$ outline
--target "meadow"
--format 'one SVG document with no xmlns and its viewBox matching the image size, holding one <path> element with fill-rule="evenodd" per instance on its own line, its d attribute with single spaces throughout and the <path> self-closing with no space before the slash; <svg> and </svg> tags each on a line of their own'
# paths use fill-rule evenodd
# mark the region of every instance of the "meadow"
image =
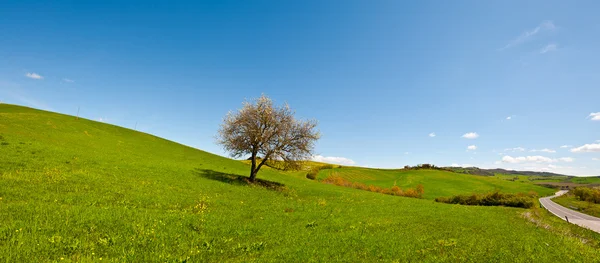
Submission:
<svg viewBox="0 0 600 263">
<path fill-rule="evenodd" d="M 395 181 L 399 186 L 410 187 L 423 183 L 426 199 L 399 197 L 331 185 L 306 178 L 306 171 L 285 172 L 274 169 L 262 169 L 258 176 L 262 183 L 250 185 L 241 179 L 249 173 L 249 166 L 242 162 L 222 157 L 143 133 L 89 120 L 17 106 L 0 104 L 0 236 L 0 262 L 291 262 L 356 261 L 375 262 L 593 262 L 600 258 L 600 235 L 567 223 L 540 209 L 451 205 L 433 202 L 434 197 L 499 189 L 508 192 L 537 192 L 544 195 L 553 191 L 530 184 L 431 170 L 420 171 L 410 174 L 359 168 L 339 168 L 321 171 L 320 176 L 333 172 L 389 188 Z"/>
<path fill-rule="evenodd" d="M 402 188 L 413 188 L 420 184 L 424 185 L 425 191 L 423 197 L 427 199 L 434 199 L 438 197 L 447 197 L 462 194 L 485 193 L 496 191 L 496 190 L 507 193 L 527 193 L 532 190 L 542 196 L 550 195 L 556 191 L 553 189 L 535 185 L 525 181 L 516 181 L 514 182 L 506 180 L 502 177 L 490 176 L 482 176 L 457 173 L 441 170 L 436 170 L 374 169 L 355 167 L 343 167 L 323 170 L 319 174 L 318 178 L 323 179 L 335 174 L 353 182 L 359 182 L 384 187 L 389 187 L 396 185 Z"/>
</svg>

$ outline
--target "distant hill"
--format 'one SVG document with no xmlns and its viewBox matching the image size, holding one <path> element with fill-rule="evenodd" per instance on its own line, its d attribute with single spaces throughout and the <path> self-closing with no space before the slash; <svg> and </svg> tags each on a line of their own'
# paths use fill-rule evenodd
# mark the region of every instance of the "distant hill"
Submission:
<svg viewBox="0 0 600 263">
<path fill-rule="evenodd" d="M 498 168 L 494 169 L 483 169 L 475 167 L 442 167 L 445 169 L 460 173 L 487 176 L 492 176 L 496 174 L 522 175 L 531 176 L 556 176 L 573 177 L 568 175 L 546 172 L 524 171 L 519 171 L 502 169 Z"/>
</svg>

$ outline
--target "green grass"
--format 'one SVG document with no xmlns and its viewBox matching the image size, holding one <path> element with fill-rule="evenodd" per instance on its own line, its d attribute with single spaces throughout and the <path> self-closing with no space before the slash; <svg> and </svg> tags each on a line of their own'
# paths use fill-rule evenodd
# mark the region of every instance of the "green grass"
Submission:
<svg viewBox="0 0 600 263">
<path fill-rule="evenodd" d="M 332 174 L 338 175 L 352 182 L 359 182 L 388 188 L 397 185 L 403 189 L 410 188 L 414 188 L 421 183 L 425 189 L 424 199 L 434 199 L 438 197 L 452 196 L 461 194 L 484 193 L 491 192 L 497 190 L 508 193 L 527 193 L 531 191 L 537 192 L 541 196 L 551 195 L 555 190 L 539 186 L 526 182 L 515 182 L 509 181 L 493 176 L 483 176 L 464 174 L 438 170 L 406 170 L 374 169 L 354 167 L 333 168 L 335 169 L 322 170 L 319 174 L 319 178 L 323 179 Z"/>
<path fill-rule="evenodd" d="M 600 177 L 574 177 L 570 179 L 570 182 L 582 184 L 600 184 Z"/>
<path fill-rule="evenodd" d="M 569 177 L 565 176 L 539 176 L 523 175 L 501 174 L 495 174 L 495 176 L 493 177 L 499 178 L 505 180 L 507 180 L 519 182 L 536 183 L 549 182 L 566 182 L 570 180 Z"/>
<path fill-rule="evenodd" d="M 577 197 L 569 193 L 553 199 L 552 200 L 561 205 L 567 208 L 573 209 L 582 213 L 597 217 L 600 217 L 600 204 L 596 204 L 591 202 L 578 200 Z"/>
<path fill-rule="evenodd" d="M 284 184 L 275 190 L 246 184 L 234 178 L 248 174 L 248 165 L 142 133 L 88 120 L 0 103 L 0 262 L 97 262 L 101 261 L 124 262 L 259 262 L 364 261 L 402 262 L 411 261 L 438 262 L 550 262 L 585 261 L 600 258 L 600 235 L 568 224 L 543 211 L 500 207 L 474 207 L 436 203 L 431 200 L 397 197 L 323 184 L 305 178 L 306 172 L 281 172 L 270 168 L 259 172 L 259 178 Z M 448 174 L 427 179 L 417 175 L 405 183 L 409 185 L 423 181 L 428 196 L 494 188 L 494 182 L 473 183 L 457 174 Z"/>
</svg>

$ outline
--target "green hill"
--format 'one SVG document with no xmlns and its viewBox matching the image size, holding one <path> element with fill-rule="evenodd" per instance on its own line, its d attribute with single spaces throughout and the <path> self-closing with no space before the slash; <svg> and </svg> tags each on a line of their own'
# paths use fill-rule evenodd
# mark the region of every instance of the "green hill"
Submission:
<svg viewBox="0 0 600 263">
<path fill-rule="evenodd" d="M 587 261 L 600 258 L 599 245 L 600 235 L 568 224 L 542 210 L 499 207 L 474 207 L 436 203 L 430 200 L 398 197 L 325 184 L 305 178 L 306 172 L 283 172 L 273 169 L 260 171 L 259 178 L 270 181 L 259 185 L 248 185 L 238 177 L 248 174 L 248 165 L 146 134 L 110 125 L 64 115 L 0 103 L 0 262 L 101 262 L 242 262 L 263 261 L 307 262 L 312 261 L 457 262 L 550 262 Z M 450 183 L 424 182 L 426 194 L 430 197 L 446 185 L 463 184 L 467 179 Z M 455 187 L 472 191 L 471 186 Z M 434 180 L 445 180 L 442 175 Z"/>
<path fill-rule="evenodd" d="M 388 188 L 396 185 L 403 189 L 408 188 L 414 188 L 420 184 L 424 186 L 425 190 L 424 198 L 429 199 L 435 199 L 436 197 L 457 195 L 461 194 L 484 193 L 498 190 L 502 192 L 512 193 L 527 192 L 532 191 L 536 192 L 541 196 L 551 195 L 555 190 L 548 188 L 535 185 L 528 183 L 507 181 L 496 177 L 486 177 L 452 172 L 441 170 L 417 169 L 408 170 L 402 169 L 397 170 L 389 169 L 374 169 L 354 167 L 333 168 L 335 169 L 322 170 L 319 174 L 319 178 L 325 178 L 331 175 L 338 175 L 350 181 L 363 183 Z"/>
</svg>

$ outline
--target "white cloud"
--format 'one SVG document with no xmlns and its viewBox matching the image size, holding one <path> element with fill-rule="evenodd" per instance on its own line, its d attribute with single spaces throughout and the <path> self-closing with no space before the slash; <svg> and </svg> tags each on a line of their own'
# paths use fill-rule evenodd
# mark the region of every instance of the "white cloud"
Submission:
<svg viewBox="0 0 600 263">
<path fill-rule="evenodd" d="M 571 152 L 577 153 L 582 152 L 600 152 L 600 144 L 585 144 L 585 145 L 575 148 L 571 149 Z"/>
<path fill-rule="evenodd" d="M 436 137 L 436 134 L 433 132 L 428 135 L 430 137 Z"/>
<path fill-rule="evenodd" d="M 477 146 L 475 145 L 471 145 L 467 147 L 467 150 L 476 150 L 477 148 Z"/>
<path fill-rule="evenodd" d="M 508 116 L 507 118 L 506 116 L 506 120 L 511 120 L 512 118 L 512 116 Z"/>
<path fill-rule="evenodd" d="M 349 165 L 353 165 L 357 164 L 352 160 L 344 157 L 329 157 L 318 155 L 316 155 L 312 157 L 312 161 L 327 163 L 334 164 Z"/>
<path fill-rule="evenodd" d="M 576 159 L 569 157 L 563 157 L 558 159 L 559 161 L 568 162 L 572 162 Z"/>
<path fill-rule="evenodd" d="M 560 148 L 569 148 L 573 146 L 571 145 L 564 145 L 560 146 Z"/>
<path fill-rule="evenodd" d="M 29 72 L 24 75 L 29 78 L 34 79 L 40 80 L 44 78 L 44 77 L 36 73 L 29 73 Z"/>
<path fill-rule="evenodd" d="M 596 161 L 600 161 L 600 158 L 592 158 L 592 160 Z"/>
<path fill-rule="evenodd" d="M 502 162 L 509 163 L 516 163 L 533 162 L 537 162 L 537 163 L 541 162 L 545 162 L 549 163 L 555 161 L 552 159 L 547 157 L 541 156 L 529 156 L 519 157 L 503 156 L 502 161 Z"/>
<path fill-rule="evenodd" d="M 540 54 L 544 54 L 550 52 L 556 51 L 558 48 L 556 44 L 549 44 L 545 46 L 539 51 Z"/>
<path fill-rule="evenodd" d="M 515 152 L 519 151 L 517 152 L 522 152 L 526 150 L 526 148 L 520 147 L 517 147 L 513 148 L 508 148 L 503 151 L 510 151 Z"/>
<path fill-rule="evenodd" d="M 507 163 L 543 163 L 564 162 L 572 162 L 576 159 L 569 157 L 564 157 L 556 159 L 548 158 L 550 157 L 540 156 L 529 156 L 513 157 L 506 155 L 508 156 L 503 156 L 502 161 L 502 162 Z"/>
<path fill-rule="evenodd" d="M 475 139 L 479 137 L 479 135 L 475 132 L 470 132 L 465 134 L 461 137 L 463 138 L 470 139 Z"/>
<path fill-rule="evenodd" d="M 595 112 L 597 113 L 589 113 L 591 114 L 587 117 L 594 121 L 600 121 L 600 112 Z"/>
<path fill-rule="evenodd" d="M 71 79 L 65 78 L 63 78 L 62 81 L 68 83 L 74 83 L 75 81 Z"/>
<path fill-rule="evenodd" d="M 474 165 L 470 164 L 461 164 L 453 163 L 452 162 L 451 167 L 474 167 Z"/>
<path fill-rule="evenodd" d="M 556 151 L 551 149 L 545 148 L 544 149 L 538 150 L 534 149 L 529 152 L 542 152 L 551 153 L 555 153 Z"/>
<path fill-rule="evenodd" d="M 507 49 L 516 46 L 529 40 L 536 35 L 541 32 L 548 31 L 552 31 L 557 28 L 556 27 L 553 23 L 552 21 L 545 21 L 533 29 L 524 32 L 519 36 L 508 43 L 507 45 L 500 49 L 501 50 Z"/>
</svg>

